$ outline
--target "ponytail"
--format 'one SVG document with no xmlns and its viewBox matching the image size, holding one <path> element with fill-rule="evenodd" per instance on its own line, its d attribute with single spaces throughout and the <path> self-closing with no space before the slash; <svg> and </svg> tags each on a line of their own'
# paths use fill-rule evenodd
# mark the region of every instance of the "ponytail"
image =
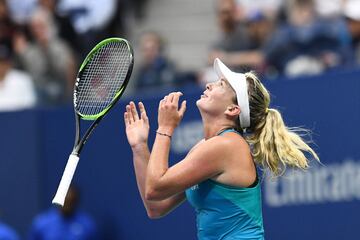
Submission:
<svg viewBox="0 0 360 240">
<path fill-rule="evenodd" d="M 289 128 L 285 126 L 283 119 L 279 111 L 273 108 L 268 109 L 270 101 L 270 96 L 268 92 L 258 79 L 254 73 L 250 72 L 245 74 L 248 82 L 250 111 L 251 119 L 250 134 L 247 138 L 248 142 L 252 145 L 252 151 L 255 162 L 259 165 L 269 169 L 274 176 L 279 176 L 283 174 L 287 166 L 302 169 L 307 169 L 309 165 L 308 160 L 304 153 L 310 153 L 315 159 L 319 161 L 319 159 L 317 155 L 309 145 L 302 139 L 301 134 L 303 132 L 307 133 L 309 131 L 299 128 Z"/>
<path fill-rule="evenodd" d="M 269 109 L 265 121 L 265 123 L 262 129 L 256 132 L 248 139 L 251 144 L 252 142 L 253 150 L 253 154 L 255 162 L 260 165 L 269 168 L 273 175 L 276 176 L 282 175 L 285 171 L 287 166 L 306 170 L 309 166 L 307 157 L 305 156 L 303 152 L 309 152 L 315 159 L 319 160 L 317 154 L 304 141 L 298 133 L 307 132 L 306 130 L 299 128 L 294 128 L 290 129 L 285 126 L 281 114 L 275 109 Z"/>
</svg>

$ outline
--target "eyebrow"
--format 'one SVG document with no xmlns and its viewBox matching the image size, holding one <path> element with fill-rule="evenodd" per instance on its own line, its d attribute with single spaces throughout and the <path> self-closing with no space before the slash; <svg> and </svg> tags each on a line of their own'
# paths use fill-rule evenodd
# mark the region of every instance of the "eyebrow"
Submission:
<svg viewBox="0 0 360 240">
<path fill-rule="evenodd" d="M 222 77 L 220 80 L 221 81 L 225 82 L 227 86 L 232 86 L 230 84 L 226 79 Z"/>
</svg>

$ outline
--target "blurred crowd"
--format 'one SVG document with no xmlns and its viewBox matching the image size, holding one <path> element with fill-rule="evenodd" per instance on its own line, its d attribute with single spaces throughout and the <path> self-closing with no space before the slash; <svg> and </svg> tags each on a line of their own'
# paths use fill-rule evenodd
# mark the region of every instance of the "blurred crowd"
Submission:
<svg viewBox="0 0 360 240">
<path fill-rule="evenodd" d="M 221 37 L 211 48 L 209 56 L 209 65 L 217 57 L 236 70 L 243 71 L 254 70 L 269 79 L 284 76 L 290 78 L 302 75 L 310 75 L 347 68 L 352 68 L 360 63 L 360 1 L 354 0 L 287 0 L 217 0 L 217 16 Z M 203 75 L 207 76 L 203 81 L 209 81 L 208 73 Z"/>
<path fill-rule="evenodd" d="M 0 111 L 7 111 L 16 110 L 38 106 L 55 106 L 71 102 L 73 87 L 79 65 L 89 51 L 101 40 L 110 36 L 126 36 L 125 15 L 131 12 L 138 18 L 143 18 L 142 7 L 146 1 L 142 0 L 130 1 L 122 0 L 0 0 Z"/>
<path fill-rule="evenodd" d="M 201 85 L 207 82 L 215 80 L 211 69 L 212 62 L 217 57 L 233 69 L 241 71 L 255 70 L 267 79 L 274 79 L 280 76 L 289 77 L 318 74 L 331 71 L 355 68 L 360 62 L 360 1 L 353 0 L 215 0 L 215 10 L 220 38 L 209 46 L 208 57 L 204 59 L 204 68 L 186 72 L 180 71 L 176 65 L 176 59 L 168 59 L 164 37 L 150 29 L 142 34 L 137 42 L 140 55 L 136 56 L 139 61 L 132 79 L 135 90 L 183 85 L 189 83 Z M 73 86 L 79 64 L 92 47 L 102 39 L 111 36 L 128 37 L 127 21 L 130 11 L 136 19 L 146 19 L 146 6 L 151 3 L 146 0 L 101 0 L 0 0 L 0 110 L 4 111 L 21 109 L 36 106 L 52 106 L 71 102 Z"/>
</svg>

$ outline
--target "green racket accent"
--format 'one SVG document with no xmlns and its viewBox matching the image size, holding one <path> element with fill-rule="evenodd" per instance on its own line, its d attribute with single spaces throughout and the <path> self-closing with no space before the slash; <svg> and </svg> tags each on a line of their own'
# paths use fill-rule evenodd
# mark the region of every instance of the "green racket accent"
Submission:
<svg viewBox="0 0 360 240">
<path fill-rule="evenodd" d="M 109 105 L 109 106 L 99 113 L 98 114 L 89 116 L 90 115 L 81 115 L 80 113 L 81 118 L 85 120 L 93 120 L 97 119 L 102 116 L 106 114 L 112 106 L 113 105 Z M 120 97 L 123 92 L 123 91 L 125 88 L 125 86 L 123 86 L 116 95 L 114 99 L 116 99 Z"/>
<path fill-rule="evenodd" d="M 80 67 L 79 72 L 81 72 L 86 64 L 90 61 L 96 52 L 103 46 L 109 43 L 116 41 L 123 41 L 127 44 L 128 48 L 128 49 L 131 53 L 132 51 L 129 44 L 127 40 L 122 38 L 108 38 L 98 43 L 88 54 L 82 63 Z"/>
<path fill-rule="evenodd" d="M 86 57 L 80 68 L 74 90 L 74 104 L 75 110 L 82 119 L 87 120 L 95 120 L 105 115 L 121 96 L 128 82 L 133 66 L 133 52 L 127 40 L 120 38 L 108 38 L 97 44 Z"/>
<path fill-rule="evenodd" d="M 120 38 L 110 38 L 102 41 L 93 48 L 87 56 L 81 65 L 77 77 L 74 90 L 74 105 L 76 124 L 76 131 L 74 147 L 67 163 L 57 191 L 52 203 L 63 206 L 65 199 L 67 193 L 78 163 L 80 154 L 82 149 L 90 135 L 99 123 L 104 115 L 114 106 L 123 93 L 130 78 L 134 62 L 133 55 L 133 51 L 127 40 Z M 80 118 L 86 120 L 95 120 L 80 139 Z"/>
</svg>

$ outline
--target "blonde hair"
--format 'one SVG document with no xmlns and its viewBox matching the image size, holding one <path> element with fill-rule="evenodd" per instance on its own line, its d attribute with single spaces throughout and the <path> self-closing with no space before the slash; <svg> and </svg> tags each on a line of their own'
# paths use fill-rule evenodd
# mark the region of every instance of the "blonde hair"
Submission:
<svg viewBox="0 0 360 240">
<path fill-rule="evenodd" d="M 319 161 L 318 157 L 314 150 L 303 140 L 300 133 L 309 131 L 299 128 L 288 128 L 284 123 L 282 116 L 278 110 L 271 108 L 269 110 L 270 99 L 270 95 L 268 91 L 260 81 L 253 71 L 245 74 L 248 85 L 249 102 L 250 110 L 250 120 L 251 124 L 248 129 L 250 133 L 246 138 L 248 142 L 252 145 L 252 151 L 255 162 L 259 165 L 270 170 L 273 176 L 279 176 L 283 174 L 287 166 L 303 169 L 307 169 L 309 165 L 308 160 L 304 153 L 310 153 L 315 159 Z"/>
</svg>

